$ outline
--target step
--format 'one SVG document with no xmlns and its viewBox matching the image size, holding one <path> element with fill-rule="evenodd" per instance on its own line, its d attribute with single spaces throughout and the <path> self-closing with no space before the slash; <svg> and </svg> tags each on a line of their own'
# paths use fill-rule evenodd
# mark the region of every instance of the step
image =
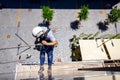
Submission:
<svg viewBox="0 0 120 80">
<path fill-rule="evenodd" d="M 103 62 L 99 61 L 101 62 L 96 61 L 98 62 L 94 61 L 96 62 L 91 61 L 93 62 L 87 61 L 89 62 L 85 61 L 83 62 L 77 62 L 63 63 L 59 63 L 53 64 L 52 69 L 52 74 L 55 78 L 59 78 L 70 77 L 68 78 L 80 77 L 80 76 L 82 77 L 88 75 L 86 76 L 93 75 L 105 75 L 105 73 L 103 70 L 102 72 L 98 71 L 92 72 L 94 71 L 87 71 L 89 70 L 85 71 L 79 71 L 78 68 L 92 68 L 99 67 L 103 67 Z M 17 65 L 16 66 L 16 77 L 19 79 L 24 78 L 22 79 L 29 77 L 38 77 L 38 74 L 39 66 L 37 63 L 36 65 L 30 64 L 32 65 L 28 64 L 30 65 L 23 64 L 19 64 Z M 45 70 L 44 71 L 44 75 L 47 76 L 47 70 L 48 66 L 46 63 L 44 66 Z"/>
</svg>

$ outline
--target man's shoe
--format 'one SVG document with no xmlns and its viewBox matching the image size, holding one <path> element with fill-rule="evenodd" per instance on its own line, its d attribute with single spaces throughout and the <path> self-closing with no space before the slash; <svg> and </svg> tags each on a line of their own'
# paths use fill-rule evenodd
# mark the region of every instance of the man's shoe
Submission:
<svg viewBox="0 0 120 80">
<path fill-rule="evenodd" d="M 39 70 L 38 73 L 42 73 L 44 71 L 44 67 L 42 66 L 41 65 Z"/>
<path fill-rule="evenodd" d="M 39 75 L 40 80 L 44 80 L 44 75 L 45 74 L 41 73 Z"/>
<path fill-rule="evenodd" d="M 53 80 L 52 77 L 52 73 L 50 71 L 48 74 L 48 80 Z"/>
<path fill-rule="evenodd" d="M 52 72 L 52 67 L 50 65 L 48 68 L 48 74 L 51 74 Z"/>
</svg>

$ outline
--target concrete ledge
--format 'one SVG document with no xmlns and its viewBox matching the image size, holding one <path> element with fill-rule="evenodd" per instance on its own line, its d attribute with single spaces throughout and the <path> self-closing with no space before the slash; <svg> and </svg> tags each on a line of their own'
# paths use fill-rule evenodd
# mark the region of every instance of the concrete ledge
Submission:
<svg viewBox="0 0 120 80">
<path fill-rule="evenodd" d="M 86 68 L 90 67 L 88 68 L 93 67 L 93 68 L 96 67 L 102 67 L 103 65 L 103 63 L 101 62 L 88 62 L 90 63 L 86 62 L 73 62 L 69 63 L 66 63 L 62 64 L 64 63 L 59 63 L 53 64 L 52 69 L 52 74 L 54 77 L 61 78 L 67 77 L 71 78 L 76 77 L 85 76 L 87 72 L 87 75 L 91 75 L 90 74 L 94 75 L 98 74 L 96 75 L 103 74 L 104 76 L 105 72 L 95 71 L 95 73 L 90 71 L 78 71 L 78 68 Z M 38 75 L 39 65 L 16 65 L 16 77 L 17 79 L 21 79 L 24 78 L 22 79 L 29 77 L 39 77 Z M 44 66 L 45 69 L 44 72 L 43 72 L 45 76 L 47 76 L 47 72 L 48 66 L 46 63 Z"/>
<path fill-rule="evenodd" d="M 54 71 L 58 70 L 56 71 L 61 70 L 77 70 L 79 68 L 88 68 L 93 67 L 91 68 L 96 67 L 102 67 L 103 66 L 103 62 L 99 61 L 100 62 L 92 62 L 88 61 L 90 62 L 77 62 L 63 63 L 59 63 L 53 64 L 52 69 Z M 31 64 L 27 65 L 18 64 L 20 65 L 16 65 L 16 72 L 32 72 L 40 70 L 39 69 L 39 65 L 33 65 L 32 64 L 30 65 Z M 46 71 L 48 66 L 46 63 L 44 66 L 44 67 Z"/>
</svg>

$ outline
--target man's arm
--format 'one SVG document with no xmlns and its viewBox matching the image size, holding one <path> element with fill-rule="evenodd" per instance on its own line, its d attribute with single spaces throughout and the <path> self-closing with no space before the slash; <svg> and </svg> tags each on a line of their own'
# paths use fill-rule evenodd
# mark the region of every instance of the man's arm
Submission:
<svg viewBox="0 0 120 80">
<path fill-rule="evenodd" d="M 48 42 L 44 40 L 42 42 L 43 45 L 52 46 L 56 46 L 58 44 L 57 40 L 50 42 Z"/>
<path fill-rule="evenodd" d="M 34 44 L 38 44 L 38 39 L 37 37 L 34 43 Z"/>
</svg>

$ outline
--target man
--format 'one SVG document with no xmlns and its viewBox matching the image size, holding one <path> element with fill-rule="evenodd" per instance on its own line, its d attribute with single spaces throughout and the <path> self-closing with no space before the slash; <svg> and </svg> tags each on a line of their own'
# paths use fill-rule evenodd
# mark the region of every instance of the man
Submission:
<svg viewBox="0 0 120 80">
<path fill-rule="evenodd" d="M 45 57 L 45 53 L 47 53 L 48 61 L 48 72 L 51 72 L 52 68 L 53 54 L 54 46 L 57 45 L 58 42 L 57 41 L 54 35 L 53 36 L 53 32 L 47 27 L 42 27 L 38 26 L 34 28 L 32 32 L 33 36 L 36 37 L 35 44 L 41 43 L 42 45 L 42 46 L 40 50 L 40 68 L 38 72 L 40 72 L 40 73 L 44 71 L 44 67 Z"/>
</svg>

